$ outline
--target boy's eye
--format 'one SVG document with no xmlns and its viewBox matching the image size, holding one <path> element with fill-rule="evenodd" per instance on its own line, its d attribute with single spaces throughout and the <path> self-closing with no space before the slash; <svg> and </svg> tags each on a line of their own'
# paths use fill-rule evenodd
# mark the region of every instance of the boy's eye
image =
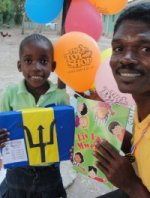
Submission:
<svg viewBox="0 0 150 198">
<path fill-rule="evenodd" d="M 46 65 L 48 62 L 48 60 L 47 59 L 44 59 L 40 60 L 40 62 L 42 65 Z"/>
<path fill-rule="evenodd" d="M 29 65 L 30 64 L 32 64 L 32 59 L 25 59 L 24 62 Z"/>
</svg>

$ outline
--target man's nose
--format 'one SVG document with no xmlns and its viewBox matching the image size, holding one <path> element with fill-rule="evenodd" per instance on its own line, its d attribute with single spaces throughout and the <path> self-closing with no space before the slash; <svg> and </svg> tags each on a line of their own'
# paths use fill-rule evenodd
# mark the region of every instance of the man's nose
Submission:
<svg viewBox="0 0 150 198">
<path fill-rule="evenodd" d="M 125 65 L 132 64 L 137 64 L 138 60 L 137 57 L 133 51 L 129 50 L 127 51 L 123 54 L 122 58 L 120 58 L 120 63 Z"/>
</svg>

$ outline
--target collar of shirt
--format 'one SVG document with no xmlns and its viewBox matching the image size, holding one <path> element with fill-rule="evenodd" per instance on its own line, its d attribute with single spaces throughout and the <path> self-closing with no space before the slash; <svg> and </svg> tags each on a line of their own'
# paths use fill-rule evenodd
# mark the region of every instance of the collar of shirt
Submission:
<svg viewBox="0 0 150 198">
<path fill-rule="evenodd" d="M 25 84 L 25 80 L 22 80 L 20 84 L 18 86 L 18 90 L 17 94 L 26 93 L 28 94 L 29 93 L 27 89 Z M 46 94 L 49 94 L 47 93 L 52 92 L 56 90 L 57 89 L 57 85 L 52 83 L 53 82 L 48 81 L 49 85 L 50 88 L 47 90 Z"/>
</svg>

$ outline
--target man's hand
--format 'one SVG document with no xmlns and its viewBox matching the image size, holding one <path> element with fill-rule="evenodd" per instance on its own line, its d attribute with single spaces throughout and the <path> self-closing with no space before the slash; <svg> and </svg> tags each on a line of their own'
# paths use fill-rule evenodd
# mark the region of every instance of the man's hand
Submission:
<svg viewBox="0 0 150 198">
<path fill-rule="evenodd" d="M 97 167 L 105 174 L 107 178 L 112 184 L 126 192 L 129 196 L 131 198 L 148 198 L 150 197 L 150 193 L 144 185 L 141 180 L 135 173 L 135 172 L 131 164 L 128 159 L 120 155 L 117 150 L 106 141 L 105 140 L 100 143 L 96 142 L 96 150 L 93 155 L 97 158 Z"/>
<path fill-rule="evenodd" d="M 81 96 L 87 99 L 95 100 L 100 101 L 104 102 L 103 101 L 103 99 L 98 95 L 96 91 L 91 91 L 90 89 L 89 94 L 78 92 L 77 93 L 76 95 L 75 93 L 75 97 L 77 97 Z"/>
<path fill-rule="evenodd" d="M 73 145 L 69 151 L 70 151 L 70 159 L 73 164 L 73 158 L 74 148 Z"/>
<path fill-rule="evenodd" d="M 97 161 L 96 166 L 105 174 L 107 178 L 112 184 L 130 194 L 131 189 L 133 189 L 135 184 L 139 182 L 140 180 L 135 173 L 135 172 L 129 160 L 119 154 L 117 150 L 106 141 L 105 140 L 100 143 L 96 143 L 96 152 L 95 150 L 94 155 L 97 159 Z"/>
</svg>

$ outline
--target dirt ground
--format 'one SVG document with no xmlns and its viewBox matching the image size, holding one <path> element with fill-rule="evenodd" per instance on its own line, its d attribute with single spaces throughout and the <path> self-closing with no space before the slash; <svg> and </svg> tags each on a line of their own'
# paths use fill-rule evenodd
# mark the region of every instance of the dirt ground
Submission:
<svg viewBox="0 0 150 198">
<path fill-rule="evenodd" d="M 1 76 L 0 91 L 1 94 L 2 89 L 6 87 L 8 84 L 18 82 L 21 78 L 22 80 L 22 76 L 17 70 L 16 64 L 18 59 L 18 50 L 19 44 L 22 39 L 29 34 L 37 31 L 36 29 L 32 30 L 25 30 L 25 34 L 23 36 L 21 33 L 21 28 L 15 28 L 13 29 L 0 29 L 1 32 L 2 30 L 5 34 L 7 32 L 12 36 L 8 37 L 2 37 L 0 34 L 0 72 Z M 94 198 L 103 194 L 109 191 L 110 190 L 103 185 L 95 181 L 82 176 L 83 175 L 77 174 L 75 173 L 73 169 L 71 164 L 69 162 L 65 162 L 62 166 L 61 172 L 64 180 L 64 184 L 67 189 L 68 197 L 69 198 Z M 47 31 L 42 31 L 42 34 L 46 35 L 46 36 L 53 41 L 54 43 L 59 36 L 56 31 L 51 31 L 45 30 Z M 110 39 L 108 38 L 102 37 L 99 43 L 98 43 L 101 49 L 102 50 L 107 48 L 110 47 Z M 57 83 L 57 78 L 55 74 L 52 76 L 52 80 Z M 3 172 L 0 172 L 0 177 L 2 177 Z"/>
</svg>

